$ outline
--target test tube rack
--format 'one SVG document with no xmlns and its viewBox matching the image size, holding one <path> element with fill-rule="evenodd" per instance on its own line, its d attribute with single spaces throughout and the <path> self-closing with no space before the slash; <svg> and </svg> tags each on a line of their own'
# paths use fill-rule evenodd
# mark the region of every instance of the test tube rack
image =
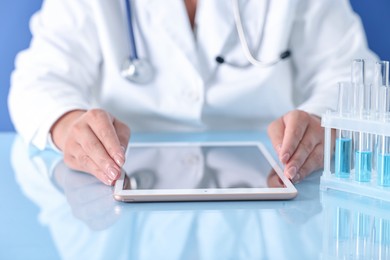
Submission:
<svg viewBox="0 0 390 260">
<path fill-rule="evenodd" d="M 379 136 L 390 136 L 390 123 L 372 119 L 363 119 L 339 116 L 341 115 L 339 113 L 332 111 L 328 111 L 323 115 L 321 124 L 325 131 L 324 148 L 324 168 L 321 180 L 320 189 L 323 190 L 332 189 L 369 197 L 386 201 L 390 201 L 390 187 L 386 187 L 378 185 L 377 180 L 377 173 L 375 169 L 372 170 L 371 180 L 368 182 L 359 182 L 354 179 L 355 169 L 351 169 L 350 177 L 346 178 L 338 178 L 333 170 L 332 172 L 332 143 L 335 138 L 332 138 L 332 133 L 336 132 L 333 130 L 345 130 L 355 132 L 362 132 Z"/>
</svg>

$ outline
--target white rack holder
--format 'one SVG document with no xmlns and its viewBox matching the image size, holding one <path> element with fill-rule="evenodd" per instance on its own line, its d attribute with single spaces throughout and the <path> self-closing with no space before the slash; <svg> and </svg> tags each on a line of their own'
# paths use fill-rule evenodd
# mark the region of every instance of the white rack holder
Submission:
<svg viewBox="0 0 390 260">
<path fill-rule="evenodd" d="M 387 123 L 376 120 L 351 118 L 341 117 L 338 113 L 331 111 L 327 111 L 322 118 L 321 125 L 325 128 L 324 151 L 324 168 L 322 176 L 321 175 L 320 189 L 324 191 L 330 189 L 353 193 L 354 194 L 365 196 L 386 201 L 390 201 L 390 187 L 383 187 L 378 185 L 376 172 L 373 169 L 371 181 L 366 183 L 355 181 L 354 176 L 354 169 L 351 170 L 350 178 L 342 178 L 336 177 L 335 173 L 331 171 L 332 155 L 334 154 L 332 150 L 332 129 L 346 130 L 356 132 L 362 132 L 385 136 L 390 136 L 390 123 Z"/>
</svg>

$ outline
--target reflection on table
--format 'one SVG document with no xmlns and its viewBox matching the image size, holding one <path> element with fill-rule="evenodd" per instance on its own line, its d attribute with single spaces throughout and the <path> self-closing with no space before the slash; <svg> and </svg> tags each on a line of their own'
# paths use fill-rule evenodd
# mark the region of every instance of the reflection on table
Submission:
<svg viewBox="0 0 390 260">
<path fill-rule="evenodd" d="M 216 145 L 202 146 L 181 145 L 171 146 L 152 146 L 130 147 L 127 152 L 127 159 L 123 168 L 126 173 L 125 189 L 185 189 L 230 188 L 281 188 L 285 187 L 282 180 L 278 176 L 269 163 L 266 158 L 255 145 L 242 146 L 238 145 L 224 147 Z"/>
<path fill-rule="evenodd" d="M 24 194 L 40 208 L 39 222 L 48 227 L 61 258 L 66 259 L 317 259 L 321 253 L 322 243 L 322 219 L 318 193 L 318 175 L 314 175 L 297 187 L 300 193 L 297 198 L 291 201 L 226 202 L 160 203 L 126 204 L 116 202 L 112 197 L 112 188 L 102 184 L 95 178 L 87 174 L 73 171 L 65 166 L 60 155 L 50 151 L 38 152 L 25 147 L 18 137 L 13 146 L 12 161 L 17 180 Z"/>
<path fill-rule="evenodd" d="M 325 259 L 390 259 L 390 203 L 356 195 L 332 190 L 322 193 L 322 202 L 324 210 L 324 218 L 325 222 L 324 235 L 323 254 Z"/>
</svg>

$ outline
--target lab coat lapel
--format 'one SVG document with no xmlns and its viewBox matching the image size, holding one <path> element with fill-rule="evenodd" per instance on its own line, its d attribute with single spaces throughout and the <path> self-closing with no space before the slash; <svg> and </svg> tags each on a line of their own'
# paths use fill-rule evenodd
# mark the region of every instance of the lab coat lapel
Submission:
<svg viewBox="0 0 390 260">
<path fill-rule="evenodd" d="M 194 34 L 192 33 L 191 28 L 183 0 L 148 0 L 145 5 L 149 14 L 152 23 L 157 24 L 161 29 L 165 31 L 167 36 L 177 45 L 179 50 L 183 52 L 183 53 L 196 70 L 198 70 L 198 62 L 196 50 Z"/>
<path fill-rule="evenodd" d="M 197 10 L 198 39 L 199 48 L 205 53 L 208 58 L 208 62 L 209 72 L 216 64 L 215 57 L 221 54 L 221 52 L 234 28 L 234 21 L 232 5 L 230 0 L 207 0 L 205 1 L 200 1 Z"/>
<path fill-rule="evenodd" d="M 215 59 L 218 55 L 222 55 L 228 59 L 229 53 L 231 49 L 240 44 L 239 41 L 236 30 L 236 25 L 234 20 L 233 5 L 232 0 L 201 0 L 197 13 L 198 19 L 199 35 L 198 40 L 199 44 L 208 57 L 209 72 L 212 73 L 214 67 L 217 66 Z M 251 49 L 256 47 L 261 33 L 261 26 L 262 26 L 264 10 L 266 6 L 266 1 L 257 1 L 239 0 L 239 6 L 243 25 L 247 40 Z"/>
</svg>

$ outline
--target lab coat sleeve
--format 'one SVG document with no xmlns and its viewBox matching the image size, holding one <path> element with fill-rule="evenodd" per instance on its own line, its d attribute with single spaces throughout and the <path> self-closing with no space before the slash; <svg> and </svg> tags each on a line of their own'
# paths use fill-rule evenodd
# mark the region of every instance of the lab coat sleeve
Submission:
<svg viewBox="0 0 390 260">
<path fill-rule="evenodd" d="M 291 37 L 291 47 L 293 55 L 293 62 L 296 72 L 294 98 L 299 109 L 320 116 L 328 109 L 335 109 L 337 105 L 337 82 L 350 81 L 351 63 L 353 59 L 361 58 L 376 61 L 376 56 L 367 46 L 365 35 L 360 19 L 352 10 L 348 0 L 328 0 L 322 1 L 302 0 L 297 10 L 297 18 L 293 26 Z"/>
<path fill-rule="evenodd" d="M 33 37 L 28 49 L 18 54 L 14 71 L 11 78 L 11 86 L 8 101 L 10 114 L 16 129 L 27 142 L 43 150 L 48 144 L 50 128 L 57 119 L 66 112 L 76 109 L 88 109 L 93 102 L 92 97 L 92 88 L 98 86 L 100 61 L 101 61 L 100 49 L 95 28 L 92 17 L 92 10 L 87 1 L 80 0 L 76 1 L 72 0 L 67 1 L 45 0 L 40 11 L 33 16 L 30 22 L 30 26 Z"/>
</svg>

